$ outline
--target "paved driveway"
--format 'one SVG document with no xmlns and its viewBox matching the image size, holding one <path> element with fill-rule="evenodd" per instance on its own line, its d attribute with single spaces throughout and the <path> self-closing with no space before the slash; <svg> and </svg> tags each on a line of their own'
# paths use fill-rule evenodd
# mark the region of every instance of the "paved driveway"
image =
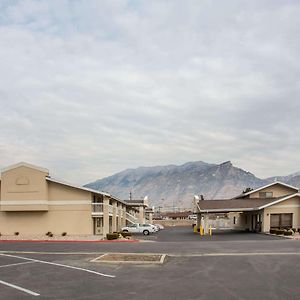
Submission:
<svg viewBox="0 0 300 300">
<path fill-rule="evenodd" d="M 248 241 L 271 240 L 282 240 L 284 237 L 274 236 L 263 234 L 252 233 L 243 231 L 225 230 L 220 230 L 218 231 L 214 230 L 212 236 L 207 235 L 201 237 L 199 233 L 193 233 L 192 227 L 183 226 L 181 227 L 168 227 L 161 231 L 157 234 L 153 234 L 149 236 L 145 236 L 139 235 L 138 238 L 144 240 L 151 240 L 161 242 L 190 242 L 213 241 Z"/>
<path fill-rule="evenodd" d="M 136 299 L 140 300 L 155 299 L 258 299 L 299 299 L 300 289 L 298 282 L 300 275 L 299 263 L 300 259 L 300 241 L 286 239 L 257 234 L 247 234 L 235 232 L 221 232 L 211 237 L 200 237 L 192 233 L 190 228 L 178 228 L 171 228 L 149 237 L 145 241 L 138 243 L 5 243 L 0 242 L 0 299 L 30 299 L 34 298 L 49 299 Z M 168 254 L 166 261 L 163 265 L 131 265 L 95 263 L 93 259 L 106 252 L 133 252 L 164 253 Z"/>
</svg>

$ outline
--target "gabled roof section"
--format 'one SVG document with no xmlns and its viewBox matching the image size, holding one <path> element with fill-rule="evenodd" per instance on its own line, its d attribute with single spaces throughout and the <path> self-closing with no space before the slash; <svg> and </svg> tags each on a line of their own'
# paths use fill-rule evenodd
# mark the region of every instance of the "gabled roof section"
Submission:
<svg viewBox="0 0 300 300">
<path fill-rule="evenodd" d="M 41 172 L 43 172 L 49 174 L 49 170 L 45 168 L 24 162 L 19 162 L 19 163 L 11 165 L 2 169 L 1 171 L 2 173 L 19 167 L 25 167 L 40 171 Z"/>
<path fill-rule="evenodd" d="M 76 185 L 60 180 L 49 177 L 47 177 L 46 180 L 52 182 L 63 185 L 74 188 L 98 194 L 106 196 L 110 196 L 110 194 L 96 190 L 84 187 L 78 186 L 80 185 Z"/>
<path fill-rule="evenodd" d="M 99 195 L 108 196 L 106 197 L 112 198 L 126 205 L 128 205 L 127 203 L 115 197 L 108 193 L 97 190 L 76 185 L 60 180 L 49 177 L 46 177 L 46 179 L 47 181 L 63 185 L 77 189 L 78 189 L 89 192 Z"/>
<path fill-rule="evenodd" d="M 300 191 L 299 190 L 298 188 L 285 183 L 278 181 L 276 181 L 269 184 L 258 188 L 246 193 L 238 195 L 232 199 L 244 198 L 244 197 L 264 189 L 275 185 L 279 185 L 292 189 L 296 192 Z"/>
<path fill-rule="evenodd" d="M 292 194 L 285 197 L 283 197 L 279 199 L 272 201 L 274 202 L 268 203 L 259 207 L 259 209 L 267 208 L 268 207 L 279 203 L 292 198 L 295 197 L 300 197 L 300 193 L 294 193 L 296 194 Z"/>
<path fill-rule="evenodd" d="M 214 200 L 201 200 L 197 202 L 199 212 L 209 212 L 213 213 L 222 212 L 235 212 L 250 211 L 259 210 L 266 205 L 272 203 L 281 199 L 282 198 L 253 198 L 249 199 L 236 199 Z"/>
<path fill-rule="evenodd" d="M 300 193 L 295 193 L 290 195 L 276 198 L 257 198 L 237 199 L 215 200 L 201 200 L 197 202 L 198 210 L 199 212 L 206 213 L 229 212 L 257 211 L 277 204 L 294 197 L 300 197 Z"/>
</svg>

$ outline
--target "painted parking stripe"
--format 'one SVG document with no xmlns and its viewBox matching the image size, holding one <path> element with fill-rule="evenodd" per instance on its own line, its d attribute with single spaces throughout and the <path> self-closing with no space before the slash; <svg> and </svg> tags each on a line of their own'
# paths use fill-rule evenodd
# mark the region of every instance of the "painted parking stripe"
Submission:
<svg viewBox="0 0 300 300">
<path fill-rule="evenodd" d="M 61 252 L 43 251 L 12 251 L 6 250 L 8 251 L 0 251 L 0 255 L 1 253 L 6 254 L 39 254 L 43 255 L 47 254 L 54 255 L 98 255 L 106 253 L 104 252 L 67 252 Z"/>
<path fill-rule="evenodd" d="M 0 284 L 6 285 L 7 286 L 21 291 L 31 295 L 34 296 L 40 296 L 40 294 L 32 291 L 28 289 L 12 284 L 4 281 L 0 280 Z"/>
<path fill-rule="evenodd" d="M 300 256 L 300 252 L 274 252 L 256 252 L 232 253 L 228 252 L 230 253 L 204 253 L 184 254 L 168 254 L 168 256 L 173 257 L 210 257 L 229 256 L 292 256 Z"/>
<path fill-rule="evenodd" d="M 0 268 L 3 268 L 8 267 L 21 265 L 35 263 L 34 261 L 28 261 L 26 262 L 16 263 L 4 265 L 0 265 Z"/>
<path fill-rule="evenodd" d="M 46 261 L 42 260 L 33 259 L 20 256 L 6 254 L 0 253 L 1 256 L 17 258 L 29 261 L 52 265 L 62 267 L 73 269 L 90 273 L 97 275 L 111 278 L 115 278 L 117 276 L 102 273 L 91 270 L 73 266 L 62 264 L 51 262 Z"/>
</svg>

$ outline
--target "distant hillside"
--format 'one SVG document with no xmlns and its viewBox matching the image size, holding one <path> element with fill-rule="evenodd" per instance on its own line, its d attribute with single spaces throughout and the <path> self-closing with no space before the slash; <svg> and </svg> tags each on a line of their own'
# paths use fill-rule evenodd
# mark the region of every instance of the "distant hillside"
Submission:
<svg viewBox="0 0 300 300">
<path fill-rule="evenodd" d="M 293 186 L 298 187 L 300 188 L 300 172 L 298 172 L 285 176 L 276 176 L 268 178 L 267 179 L 268 182 L 273 182 L 275 180 L 281 181 L 285 183 L 289 184 Z"/>
<path fill-rule="evenodd" d="M 200 161 L 196 162 L 191 162 L 178 166 L 174 165 L 150 167 L 140 167 L 136 169 L 129 169 L 116 174 L 112 176 L 101 179 L 86 185 L 88 187 L 108 192 L 122 199 L 128 199 L 130 190 L 135 198 L 140 198 L 148 195 L 152 205 L 157 205 L 189 207 L 195 194 L 202 194 L 207 199 L 230 198 L 242 192 L 245 188 L 249 187 L 256 188 L 272 181 L 276 178 L 260 179 L 251 173 L 233 166 L 230 161 L 217 165 Z M 297 173 L 292 175 L 284 177 L 277 177 L 277 179 L 293 185 L 300 186 L 300 174 Z"/>
</svg>

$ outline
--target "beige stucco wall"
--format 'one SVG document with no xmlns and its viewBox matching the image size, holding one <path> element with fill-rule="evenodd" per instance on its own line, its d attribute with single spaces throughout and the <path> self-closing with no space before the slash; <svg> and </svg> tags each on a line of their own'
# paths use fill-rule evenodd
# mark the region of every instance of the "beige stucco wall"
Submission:
<svg viewBox="0 0 300 300">
<path fill-rule="evenodd" d="M 67 234 L 93 234 L 93 220 L 91 216 L 91 193 L 55 183 L 49 183 L 49 210 L 44 212 L 40 211 L 23 211 L 22 206 L 16 206 L 15 211 L 18 207 L 20 211 L 0 212 L 0 230 L 1 234 L 12 234 L 15 232 L 20 232 L 20 234 L 44 234 L 49 231 L 55 234 L 60 234 L 63 232 L 67 232 Z M 90 203 L 88 204 L 76 204 L 79 203 L 83 203 L 81 201 Z M 50 204 L 52 200 L 54 204 Z"/>
<path fill-rule="evenodd" d="M 258 198 L 260 192 L 273 192 L 273 197 L 279 197 L 292 194 L 297 192 L 295 190 L 281 185 L 280 184 L 276 184 L 276 185 L 271 186 L 249 195 L 250 198 Z"/>
<path fill-rule="evenodd" d="M 87 191 L 52 182 L 46 180 L 47 172 L 25 166 L 21 166 L 8 170 L 2 173 L 1 178 L 1 195 L 0 230 L 1 234 L 12 234 L 15 232 L 20 232 L 20 234 L 44 234 L 49 231 L 58 234 L 65 232 L 69 234 L 93 234 L 93 220 L 91 214 L 92 193 Z"/>
<path fill-rule="evenodd" d="M 242 229 L 246 229 L 250 231 L 252 231 L 254 228 L 251 227 L 255 225 L 253 225 L 252 220 L 253 219 L 255 215 L 260 214 L 262 215 L 262 211 L 248 211 L 241 213 L 239 217 L 238 224 L 237 228 L 238 227 Z"/>
<path fill-rule="evenodd" d="M 92 199 L 92 193 L 87 191 L 75 188 L 65 185 L 52 182 L 48 181 L 48 197 L 49 201 L 54 200 L 87 200 L 91 201 Z"/>
<path fill-rule="evenodd" d="M 60 206 L 59 209 L 46 212 L 28 212 L 30 211 L 22 212 L 0 212 L 0 231 L 2 235 L 14 234 L 14 232 L 19 232 L 21 236 L 24 234 L 29 235 L 40 234 L 45 235 L 49 231 L 55 234 L 60 234 L 63 232 L 67 232 L 67 234 L 93 234 L 92 219 L 89 211 L 78 209 L 65 211 Z"/>
<path fill-rule="evenodd" d="M 1 199 L 6 201 L 11 200 L 47 200 L 47 184 L 44 177 L 48 174 L 38 170 L 30 168 L 23 166 L 3 172 L 1 175 L 2 186 L 1 191 Z"/>
<path fill-rule="evenodd" d="M 271 214 L 284 213 L 292 213 L 293 215 L 293 228 L 299 228 L 300 226 L 300 197 L 298 196 L 289 199 L 281 202 L 277 204 L 270 207 L 264 209 L 263 230 L 264 232 L 268 232 L 270 228 L 270 216 Z"/>
<path fill-rule="evenodd" d="M 2 172 L 1 177 L 2 186 L 1 191 L 1 201 L 6 201 L 1 203 L 0 209 L 3 211 L 16 210 L 48 210 L 48 205 L 41 203 L 47 200 L 48 194 L 48 187 L 44 177 L 48 174 L 39 170 L 24 166 L 21 166 Z M 9 203 L 14 204 L 12 203 L 16 201 L 20 201 L 29 202 L 33 205 L 27 205 L 16 207 L 9 205 Z"/>
<path fill-rule="evenodd" d="M 1 175 L 0 202 L 0 233 L 5 235 L 17 232 L 28 235 L 40 234 L 44 234 L 50 231 L 55 234 L 60 234 L 63 232 L 70 234 L 94 234 L 92 210 L 93 193 L 82 189 L 70 186 L 66 184 L 54 182 L 48 177 L 48 170 L 22 163 L 4 170 Z M 108 197 L 103 197 L 103 214 L 99 215 L 103 221 L 103 234 L 118 229 L 126 224 L 126 206 L 120 203 L 115 199 L 111 199 Z M 139 215 L 140 218 L 145 218 L 144 209 Z M 112 201 L 113 211 L 109 213 L 110 207 L 109 202 Z M 134 209 L 134 214 L 138 217 L 137 213 Z"/>
</svg>

